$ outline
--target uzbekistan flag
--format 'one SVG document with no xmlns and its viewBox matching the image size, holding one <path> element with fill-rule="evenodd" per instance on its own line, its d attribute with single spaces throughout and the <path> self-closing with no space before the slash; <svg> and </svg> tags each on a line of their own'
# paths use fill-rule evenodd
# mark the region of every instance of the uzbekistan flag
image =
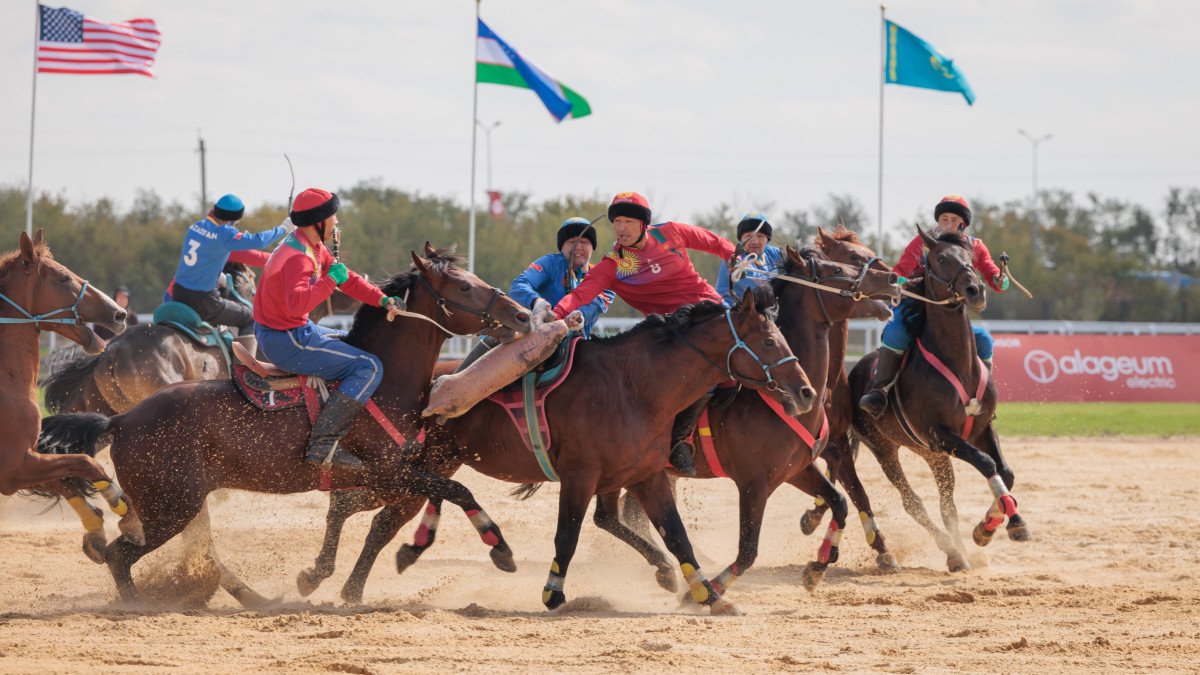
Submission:
<svg viewBox="0 0 1200 675">
<path fill-rule="evenodd" d="M 477 82 L 498 84 L 532 89 L 555 118 L 560 122 L 566 117 L 579 118 L 590 114 L 591 110 L 586 100 L 569 88 L 522 57 L 488 27 L 483 21 L 479 19 L 477 38 L 477 59 L 476 74 Z"/>
</svg>

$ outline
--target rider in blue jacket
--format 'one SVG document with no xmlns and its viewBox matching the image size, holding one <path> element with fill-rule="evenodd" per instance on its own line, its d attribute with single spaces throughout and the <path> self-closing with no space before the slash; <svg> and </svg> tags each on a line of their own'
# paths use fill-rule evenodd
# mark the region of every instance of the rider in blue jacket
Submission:
<svg viewBox="0 0 1200 675">
<path fill-rule="evenodd" d="M 535 260 L 512 281 L 509 291 L 511 297 L 537 314 L 544 311 L 546 320 L 553 320 L 553 315 L 548 311 L 579 284 L 592 266 L 589 261 L 597 245 L 596 230 L 587 219 L 575 217 L 562 222 L 557 233 L 557 247 L 559 252 L 545 255 Z M 580 308 L 584 319 L 583 336 L 588 337 L 597 319 L 610 308 L 615 293 L 610 290 L 602 293 L 591 302 Z M 497 344 L 495 340 L 485 337 L 472 350 L 459 367 L 460 372 Z"/>
<path fill-rule="evenodd" d="M 747 267 L 742 278 L 730 289 L 730 271 L 726 264 L 720 264 L 716 290 L 726 306 L 733 306 L 743 296 L 746 289 L 758 284 L 769 283 L 771 278 L 761 272 L 781 273 L 784 264 L 783 251 L 778 247 L 768 245 L 772 236 L 772 226 L 763 214 L 751 211 L 743 216 L 736 228 L 737 239 L 744 254 L 755 254 L 758 258 Z"/>
<path fill-rule="evenodd" d="M 253 340 L 254 322 L 252 310 L 244 305 L 221 297 L 217 289 L 222 270 L 231 252 L 264 248 L 292 230 L 289 220 L 279 226 L 254 234 L 237 229 L 236 224 L 244 214 L 243 200 L 232 194 L 226 194 L 217 201 L 209 216 L 191 225 L 187 230 L 171 294 L 172 300 L 188 305 L 206 322 L 238 328 L 238 336 L 247 342 Z M 247 345 L 250 352 L 254 351 L 251 345 Z"/>
</svg>

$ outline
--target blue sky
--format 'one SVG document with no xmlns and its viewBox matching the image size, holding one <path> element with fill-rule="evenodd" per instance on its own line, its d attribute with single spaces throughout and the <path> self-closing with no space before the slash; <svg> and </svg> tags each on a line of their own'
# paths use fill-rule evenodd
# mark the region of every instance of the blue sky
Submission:
<svg viewBox="0 0 1200 675">
<path fill-rule="evenodd" d="M 154 80 L 133 76 L 38 76 L 34 185 L 76 201 L 107 196 L 128 207 L 139 187 L 199 206 L 198 134 L 208 144 L 208 196 L 236 191 L 250 205 L 286 200 L 290 180 L 282 153 L 292 156 L 299 186 L 336 188 L 372 178 L 397 188 L 467 200 L 470 176 L 475 5 L 468 0 L 327 3 L 318 1 L 165 3 L 146 0 L 88 0 L 67 5 L 102 20 L 154 17 L 165 35 Z M 726 201 L 737 211 L 808 209 L 832 192 L 853 194 L 875 220 L 879 148 L 880 10 L 870 2 L 767 2 L 483 0 L 482 18 L 513 47 L 590 100 L 594 115 L 557 125 L 531 92 L 492 85 L 479 86 L 479 119 L 502 124 L 491 134 L 495 188 L 529 192 L 537 199 L 572 194 L 606 198 L 624 189 L 646 193 L 657 216 L 685 221 Z M 932 205 L 945 193 L 994 202 L 1028 198 L 1032 179 L 1031 144 L 1016 131 L 1054 135 L 1040 147 L 1039 185 L 1137 202 L 1158 213 L 1169 186 L 1200 186 L 1200 47 L 1194 37 L 1200 21 L 1200 3 L 1177 1 L 896 1 L 886 15 L 953 58 L 979 97 L 970 108 L 960 95 L 888 85 L 885 95 L 883 224 L 892 233 L 901 219 L 930 218 Z M 35 2 L 5 2 L 0 8 L 3 98 L 0 102 L 0 183 L 25 183 L 27 171 Z M 486 188 L 484 143 L 480 135 L 477 186 Z"/>
</svg>

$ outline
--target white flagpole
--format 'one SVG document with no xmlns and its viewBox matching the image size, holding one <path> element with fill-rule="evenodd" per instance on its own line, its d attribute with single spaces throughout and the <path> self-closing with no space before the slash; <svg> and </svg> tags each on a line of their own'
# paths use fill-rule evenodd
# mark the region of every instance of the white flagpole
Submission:
<svg viewBox="0 0 1200 675">
<path fill-rule="evenodd" d="M 882 34 L 879 107 L 879 148 L 878 171 L 878 207 L 877 236 L 875 244 L 875 251 L 880 255 L 883 250 L 883 211 L 882 207 L 883 201 L 883 159 L 884 119 L 883 115 L 884 105 L 884 87 L 886 79 L 887 49 L 887 35 L 886 20 L 884 16 L 885 6 L 880 4 L 881 16 L 881 30 Z"/>
<path fill-rule="evenodd" d="M 472 141 L 470 189 L 468 272 L 474 273 L 475 265 L 475 236 L 476 224 L 475 201 L 476 157 L 476 150 L 478 91 L 478 85 L 477 72 L 473 76 L 473 88 Z M 476 0 L 476 22 L 473 32 L 477 35 L 473 40 L 472 62 L 474 69 L 476 61 L 475 51 L 477 50 L 478 38 L 478 26 L 480 14 L 480 0 Z"/>
<path fill-rule="evenodd" d="M 31 117 L 29 147 L 28 184 L 27 189 L 26 212 L 26 233 L 32 237 L 33 176 L 34 140 L 34 125 L 36 105 L 36 87 L 38 67 L 38 45 L 40 38 L 41 19 L 40 12 L 40 0 L 35 0 L 35 20 L 36 24 L 33 57 L 33 81 L 31 101 Z"/>
</svg>

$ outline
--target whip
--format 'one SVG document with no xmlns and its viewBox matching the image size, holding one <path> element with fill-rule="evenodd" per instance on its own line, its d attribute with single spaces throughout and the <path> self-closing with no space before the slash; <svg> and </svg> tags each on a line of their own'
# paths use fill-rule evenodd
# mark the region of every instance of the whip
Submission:
<svg viewBox="0 0 1200 675">
<path fill-rule="evenodd" d="M 1034 296 L 1021 284 L 1013 277 L 1008 268 L 1009 257 L 1006 253 L 1002 252 L 999 258 L 1002 273 L 1009 278 L 1010 282 L 1026 295 L 1030 300 Z"/>
</svg>

